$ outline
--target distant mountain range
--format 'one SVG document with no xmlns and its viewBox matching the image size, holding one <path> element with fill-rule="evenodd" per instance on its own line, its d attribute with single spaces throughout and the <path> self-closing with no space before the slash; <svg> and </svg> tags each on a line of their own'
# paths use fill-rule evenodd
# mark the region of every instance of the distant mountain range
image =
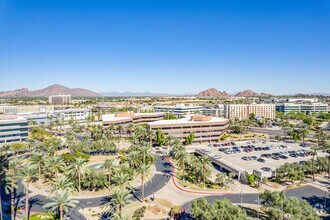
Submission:
<svg viewBox="0 0 330 220">
<path fill-rule="evenodd" d="M 220 91 L 214 88 L 210 88 L 210 89 L 205 90 L 201 92 L 196 95 L 198 97 L 229 97 L 230 95 L 225 91 Z M 240 97 L 268 97 L 272 96 L 271 94 L 261 93 L 257 93 L 251 90 L 246 90 L 239 92 L 233 96 Z"/>
<path fill-rule="evenodd" d="M 9 91 L 0 92 L 0 97 L 4 98 L 17 97 L 47 97 L 53 95 L 69 95 L 77 97 L 92 97 L 101 96 L 101 94 L 85 89 L 80 88 L 76 88 L 72 89 L 61 85 L 55 84 L 44 88 L 45 89 L 31 91 L 25 88 Z"/>
<path fill-rule="evenodd" d="M 198 93 L 197 95 L 186 93 L 188 94 L 179 94 L 163 93 L 141 92 L 132 92 L 128 91 L 124 92 L 115 92 L 117 91 L 109 92 L 102 92 L 98 93 L 93 91 L 81 88 L 74 88 L 72 89 L 58 84 L 54 84 L 43 89 L 31 91 L 26 88 L 19 89 L 11 91 L 6 91 L 0 92 L 0 98 L 25 97 L 45 97 L 53 95 L 70 95 L 76 97 L 95 97 L 99 96 L 118 97 L 151 97 L 156 96 L 160 97 L 179 96 L 185 96 L 208 97 L 224 97 L 224 98 L 232 96 L 241 97 L 269 97 L 274 95 L 264 93 L 257 93 L 251 90 L 245 90 L 232 95 L 225 91 L 221 91 L 214 88 L 207 89 Z M 308 96 L 330 96 L 330 93 L 315 93 L 311 94 L 302 94 L 290 95 L 293 96 L 301 97 Z"/>
</svg>

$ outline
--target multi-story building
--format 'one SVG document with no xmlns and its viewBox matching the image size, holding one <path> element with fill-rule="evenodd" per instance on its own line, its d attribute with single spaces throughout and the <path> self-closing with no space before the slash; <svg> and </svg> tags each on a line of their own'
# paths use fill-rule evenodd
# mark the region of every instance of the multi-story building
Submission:
<svg viewBox="0 0 330 220">
<path fill-rule="evenodd" d="M 223 132 L 227 130 L 229 124 L 229 120 L 227 119 L 210 116 L 198 115 L 187 115 L 182 118 L 173 120 L 164 120 L 152 122 L 147 123 L 149 129 L 156 130 L 160 129 L 166 134 L 170 134 L 184 142 L 186 138 L 190 133 L 194 133 L 194 142 L 218 142 Z"/>
<path fill-rule="evenodd" d="M 130 123 L 137 124 L 135 125 L 147 124 L 145 123 L 161 120 L 165 117 L 165 113 L 144 113 L 124 112 L 118 112 L 120 113 L 112 114 L 102 115 L 102 121 L 104 126 L 123 124 L 126 125 Z"/>
<path fill-rule="evenodd" d="M 290 98 L 286 101 L 291 102 L 307 102 L 316 103 L 318 102 L 318 98 Z"/>
<path fill-rule="evenodd" d="M 154 111 L 157 112 L 162 112 L 175 115 L 175 116 L 180 117 L 184 116 L 185 115 L 196 114 L 200 114 L 202 111 L 202 106 L 198 106 L 181 104 L 177 104 L 174 106 L 154 106 Z"/>
<path fill-rule="evenodd" d="M 49 104 L 69 104 L 71 101 L 71 96 L 69 95 L 52 95 L 54 96 L 50 96 L 49 99 Z"/>
<path fill-rule="evenodd" d="M 66 109 L 64 110 L 55 110 L 53 114 L 54 116 L 54 120 L 56 120 L 56 119 L 60 121 L 65 120 L 63 121 L 68 121 L 72 119 L 75 120 L 85 120 L 92 115 L 92 111 L 89 109 Z"/>
<path fill-rule="evenodd" d="M 256 118 L 257 117 L 274 118 L 275 118 L 275 112 L 276 114 L 275 105 L 271 104 L 226 104 L 224 107 L 224 114 L 226 118 L 231 119 L 244 119 L 248 118 L 251 114 L 254 114 Z"/>
<path fill-rule="evenodd" d="M 222 104 L 217 104 L 213 106 L 203 106 L 202 110 L 202 114 L 204 115 L 211 116 L 220 117 L 224 117 L 224 105 Z"/>
<path fill-rule="evenodd" d="M 52 113 L 54 110 L 54 106 L 47 105 L 43 106 L 39 106 L 35 105 L 37 106 L 1 106 L 0 108 L 0 112 L 2 112 L 4 114 L 11 114 L 23 116 L 23 115 L 40 114 Z"/>
<path fill-rule="evenodd" d="M 276 110 L 285 114 L 286 114 L 289 112 L 302 112 L 306 114 L 315 113 L 321 113 L 319 112 L 327 113 L 328 111 L 328 104 L 320 103 L 301 104 L 293 103 L 282 103 L 284 104 L 280 104 L 276 105 Z"/>
<path fill-rule="evenodd" d="M 27 119 L 24 118 L 16 115 L 5 115 L 1 114 L 0 117 L 0 144 L 3 144 L 13 142 L 24 141 L 28 136 L 28 123 Z"/>
</svg>

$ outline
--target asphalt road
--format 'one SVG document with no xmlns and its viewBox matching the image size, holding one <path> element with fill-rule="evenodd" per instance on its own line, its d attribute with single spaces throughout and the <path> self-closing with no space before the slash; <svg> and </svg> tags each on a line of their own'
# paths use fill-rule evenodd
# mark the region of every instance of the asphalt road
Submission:
<svg viewBox="0 0 330 220">
<path fill-rule="evenodd" d="M 310 205 L 314 206 L 317 204 L 322 204 L 322 205 L 326 203 L 326 207 L 329 208 L 330 206 L 330 202 L 329 193 L 322 190 L 314 187 L 312 186 L 304 186 L 306 187 L 301 187 L 293 189 L 287 190 L 285 192 L 286 196 L 289 197 L 296 197 L 299 199 L 303 199 L 307 201 Z M 244 204 L 258 204 L 258 194 L 241 194 L 227 194 L 225 195 L 219 195 L 205 196 L 206 200 L 209 202 L 213 202 L 216 200 L 220 200 L 225 198 L 234 203 L 240 204 L 241 202 Z M 191 201 L 181 206 L 184 210 L 185 209 L 188 214 L 191 212 L 191 206 L 193 201 Z M 189 219 L 188 217 L 187 215 L 187 219 Z"/>
<path fill-rule="evenodd" d="M 251 128 L 252 132 L 264 134 L 266 134 L 271 136 L 275 136 L 279 134 L 280 135 L 284 135 L 284 131 L 282 130 L 269 129 L 265 128 Z"/>
</svg>

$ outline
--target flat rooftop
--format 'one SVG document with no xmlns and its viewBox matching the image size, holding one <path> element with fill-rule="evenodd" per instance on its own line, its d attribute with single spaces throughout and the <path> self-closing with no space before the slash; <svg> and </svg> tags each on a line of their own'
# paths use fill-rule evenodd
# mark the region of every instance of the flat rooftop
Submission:
<svg viewBox="0 0 330 220">
<path fill-rule="evenodd" d="M 0 124 L 1 122 L 16 121 L 26 121 L 26 119 L 22 117 L 16 115 L 10 114 L 0 114 Z"/>
<path fill-rule="evenodd" d="M 128 120 L 134 118 L 132 117 L 147 116 L 161 116 L 166 114 L 161 113 L 157 112 L 155 113 L 134 113 L 134 115 L 130 116 L 116 116 L 116 114 L 110 114 L 102 115 L 102 121 L 115 121 Z"/>
<path fill-rule="evenodd" d="M 183 124 L 202 124 L 214 122 L 227 122 L 228 120 L 228 119 L 216 117 L 211 116 L 210 119 L 210 120 L 203 121 L 191 120 L 191 117 L 197 115 L 185 115 L 183 118 L 170 120 L 163 120 L 146 123 L 149 125 L 166 125 Z"/>
</svg>

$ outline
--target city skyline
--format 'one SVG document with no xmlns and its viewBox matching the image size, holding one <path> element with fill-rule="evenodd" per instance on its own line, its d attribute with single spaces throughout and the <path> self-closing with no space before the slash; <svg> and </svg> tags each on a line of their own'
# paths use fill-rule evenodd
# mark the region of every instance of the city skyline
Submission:
<svg viewBox="0 0 330 220">
<path fill-rule="evenodd" d="M 3 49 L 0 52 L 0 70 L 1 76 L 0 91 L 5 91 L 22 88 L 27 88 L 31 90 L 40 89 L 56 83 L 72 88 L 81 87 L 97 92 L 124 91 L 181 94 L 194 94 L 209 88 L 215 88 L 232 93 L 247 89 L 278 95 L 302 93 L 329 93 L 328 85 L 330 52 L 330 28 L 328 24 L 330 17 L 330 3 L 326 1 L 282 1 L 221 1 L 193 1 L 188 4 L 184 1 L 138 1 L 78 1 L 59 1 L 53 2 L 36 0 L 27 2 L 13 1 L 1 1 L 0 9 L 0 44 Z"/>
</svg>

